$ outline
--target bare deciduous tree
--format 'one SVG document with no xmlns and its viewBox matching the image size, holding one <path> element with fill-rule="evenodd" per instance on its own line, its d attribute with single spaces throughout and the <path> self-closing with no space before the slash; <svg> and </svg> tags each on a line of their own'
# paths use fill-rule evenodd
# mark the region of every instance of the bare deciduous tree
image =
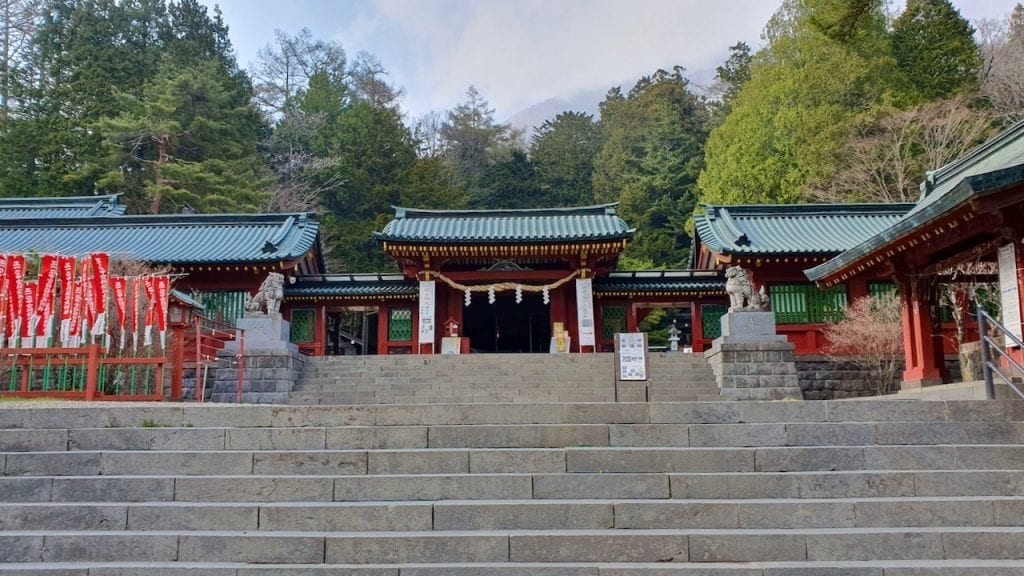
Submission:
<svg viewBox="0 0 1024 576">
<path fill-rule="evenodd" d="M 898 369 L 902 360 L 903 343 L 901 317 L 902 305 L 897 294 L 858 298 L 847 308 L 844 320 L 830 325 L 825 329 L 825 335 L 830 343 L 825 350 L 830 359 L 850 363 L 864 370 L 867 379 L 877 394 L 888 394 L 896 391 L 899 381 Z"/>
<path fill-rule="evenodd" d="M 25 57 L 38 23 L 42 4 L 40 0 L 0 0 L 0 73 L 0 120 L 6 119 L 12 105 L 14 87 L 24 73 L 23 66 Z"/>
<path fill-rule="evenodd" d="M 1024 118 L 1024 7 L 1018 3 L 1009 18 L 999 20 L 987 19 L 976 23 L 978 41 L 983 61 L 980 71 L 980 84 L 982 93 L 990 103 L 994 114 L 1003 121 L 1008 123 Z"/>
<path fill-rule="evenodd" d="M 993 121 L 987 112 L 973 108 L 963 96 L 929 103 L 909 111 L 896 111 L 883 115 L 879 119 L 859 125 L 847 144 L 839 173 L 824 187 L 812 192 L 817 199 L 830 202 L 913 202 L 919 198 L 918 184 L 928 170 L 934 170 L 961 156 L 990 134 Z"/>
</svg>

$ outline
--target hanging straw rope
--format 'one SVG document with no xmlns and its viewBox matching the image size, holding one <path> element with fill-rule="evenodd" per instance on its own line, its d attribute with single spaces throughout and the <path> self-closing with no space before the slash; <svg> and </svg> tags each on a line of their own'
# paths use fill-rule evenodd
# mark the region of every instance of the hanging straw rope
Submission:
<svg viewBox="0 0 1024 576">
<path fill-rule="evenodd" d="M 466 286 L 452 280 L 439 272 L 433 272 L 436 276 L 449 286 L 461 292 L 487 292 L 493 289 L 495 292 L 500 291 L 520 289 L 525 292 L 541 293 L 546 290 L 551 291 L 563 285 L 579 275 L 580 271 L 576 270 L 567 276 L 551 284 L 540 286 L 529 285 L 510 282 L 503 282 L 495 284 Z"/>
</svg>

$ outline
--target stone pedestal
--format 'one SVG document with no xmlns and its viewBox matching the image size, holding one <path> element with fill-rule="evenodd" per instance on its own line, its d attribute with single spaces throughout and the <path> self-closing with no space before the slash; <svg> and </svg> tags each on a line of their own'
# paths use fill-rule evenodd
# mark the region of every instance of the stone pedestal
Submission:
<svg viewBox="0 0 1024 576">
<path fill-rule="evenodd" d="M 732 343 L 772 343 L 787 342 L 786 336 L 776 334 L 776 326 L 773 313 L 769 311 L 742 311 L 738 312 L 729 312 L 721 317 L 721 336 L 713 342 Z"/>
<path fill-rule="evenodd" d="M 298 346 L 290 342 L 290 324 L 278 313 L 250 313 L 236 321 L 236 326 L 244 331 L 244 359 L 242 371 L 242 402 L 253 403 L 285 403 L 302 369 L 304 358 L 298 351 Z M 229 342 L 221 353 L 215 379 L 211 375 L 213 390 L 211 400 L 221 402 L 237 402 L 237 396 L 239 361 L 238 356 L 240 346 L 237 342 Z"/>
<path fill-rule="evenodd" d="M 245 331 L 245 352 L 247 356 L 251 353 L 257 353 L 265 351 L 298 351 L 298 346 L 290 342 L 290 323 L 284 320 L 280 313 L 248 313 L 245 317 L 236 320 L 236 326 Z M 236 353 L 239 345 L 235 342 L 230 342 L 226 345 L 225 350 Z"/>
<path fill-rule="evenodd" d="M 731 400 L 801 400 L 802 395 L 793 354 L 795 347 L 784 336 L 776 335 L 774 317 L 771 312 L 751 311 L 729 312 L 721 318 L 722 336 L 714 340 L 710 349 L 703 353 L 714 373 L 722 397 Z"/>
</svg>

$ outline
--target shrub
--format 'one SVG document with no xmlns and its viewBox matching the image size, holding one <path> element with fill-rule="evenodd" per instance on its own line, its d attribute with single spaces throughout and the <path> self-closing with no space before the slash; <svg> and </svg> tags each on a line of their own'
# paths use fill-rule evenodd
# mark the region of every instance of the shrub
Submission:
<svg viewBox="0 0 1024 576">
<path fill-rule="evenodd" d="M 877 394 L 888 394 L 896 391 L 900 380 L 898 370 L 903 359 L 902 306 L 898 296 L 893 293 L 859 298 L 847 307 L 844 319 L 825 328 L 825 335 L 830 342 L 824 352 L 833 359 L 849 362 L 864 370 L 867 380 Z"/>
</svg>

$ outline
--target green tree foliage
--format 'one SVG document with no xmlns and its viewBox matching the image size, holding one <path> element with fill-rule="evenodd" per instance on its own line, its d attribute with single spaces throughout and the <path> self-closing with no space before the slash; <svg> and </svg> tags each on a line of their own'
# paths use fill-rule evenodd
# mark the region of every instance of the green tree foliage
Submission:
<svg viewBox="0 0 1024 576">
<path fill-rule="evenodd" d="M 925 101 L 945 98 L 976 87 L 981 57 L 973 37 L 975 30 L 947 0 L 908 0 L 905 11 L 894 21 L 892 35 L 893 53 L 900 71 L 909 83 L 912 91 Z"/>
<path fill-rule="evenodd" d="M 640 79 L 625 97 L 618 89 L 611 90 L 601 106 L 604 144 L 595 161 L 593 187 L 595 200 L 599 202 L 620 202 L 620 213 L 626 221 L 637 227 L 637 234 L 625 254 L 632 262 L 648 262 L 656 266 L 683 267 L 688 256 L 689 236 L 685 229 L 686 221 L 696 204 L 696 184 L 703 160 L 708 111 L 704 103 L 691 92 L 682 69 L 677 67 L 671 73 L 661 70 Z"/>
<path fill-rule="evenodd" d="M 593 203 L 592 179 L 595 159 L 603 144 L 600 124 L 595 121 L 592 115 L 580 112 L 563 112 L 535 129 L 530 148 L 530 157 L 536 168 L 537 186 L 541 202 L 548 206 L 575 206 Z"/>
<path fill-rule="evenodd" d="M 712 131 L 706 146 L 706 166 L 700 177 L 701 201 L 711 203 L 759 203 L 794 202 L 806 199 L 808 187 L 819 185 L 829 178 L 849 134 L 851 123 L 863 112 L 894 93 L 899 80 L 893 71 L 880 1 L 864 3 L 835 0 L 786 0 L 764 30 L 769 45 L 752 59 L 749 80 L 743 84 L 724 123 Z"/>
<path fill-rule="evenodd" d="M 743 42 L 739 42 L 729 48 L 730 54 L 726 62 L 716 68 L 716 78 L 715 83 L 712 87 L 712 92 L 716 99 L 711 103 L 713 125 L 719 125 L 730 112 L 732 102 L 744 84 L 750 77 L 750 67 L 752 56 L 749 45 Z"/>
<path fill-rule="evenodd" d="M 218 73 L 218 67 L 213 61 L 181 69 L 168 61 L 155 79 L 146 86 L 141 98 L 124 97 L 123 112 L 116 117 L 103 119 L 96 124 L 110 146 L 113 168 L 96 182 L 103 190 L 124 191 L 130 203 L 148 203 L 148 211 L 155 214 L 164 211 L 178 212 L 186 206 L 204 213 L 257 211 L 266 201 L 259 192 L 264 189 L 265 168 L 256 148 L 257 136 L 250 106 L 235 106 L 230 78 Z"/>
<path fill-rule="evenodd" d="M 215 9 L 212 15 L 196 0 L 45 0 L 32 44 L 24 54 L 18 91 L 18 109 L 0 134 L 0 192 L 10 195 L 72 195 L 117 190 L 126 192 L 134 210 L 150 211 L 156 191 L 161 198 L 177 195 L 213 209 L 255 209 L 259 203 L 240 191 L 258 180 L 260 158 L 255 153 L 256 134 L 263 129 L 261 118 L 249 104 L 252 89 L 246 74 L 238 69 L 220 13 Z M 162 128 L 172 130 L 175 122 L 182 131 L 194 131 L 174 151 L 176 160 L 156 172 L 148 162 L 157 158 L 151 137 Z M 174 109 L 172 93 L 188 84 L 211 101 L 192 100 Z M 134 131 L 141 147 L 119 151 L 113 140 Z M 155 185 L 158 180 L 167 184 L 167 189 Z"/>
<path fill-rule="evenodd" d="M 494 110 L 473 85 L 466 92 L 467 99 L 447 113 L 447 117 L 440 129 L 443 153 L 447 159 L 461 188 L 466 191 L 469 206 L 475 208 L 486 208 L 497 195 L 496 190 L 488 189 L 485 181 L 489 168 L 496 164 L 511 160 L 511 154 L 518 136 L 510 125 L 498 123 L 494 117 Z"/>
</svg>

